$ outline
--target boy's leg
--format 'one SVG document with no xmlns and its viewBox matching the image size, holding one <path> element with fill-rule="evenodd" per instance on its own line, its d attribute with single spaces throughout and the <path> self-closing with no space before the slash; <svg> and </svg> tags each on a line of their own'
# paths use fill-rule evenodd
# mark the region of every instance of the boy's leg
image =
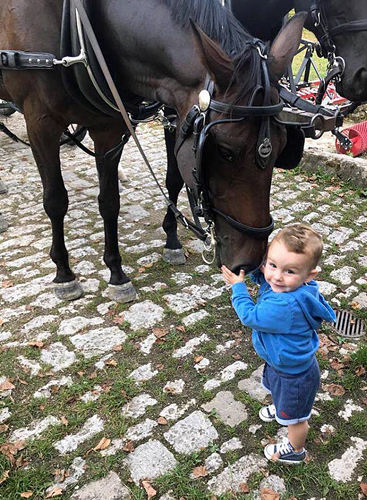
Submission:
<svg viewBox="0 0 367 500">
<path fill-rule="evenodd" d="M 309 428 L 308 421 L 303 421 L 303 422 L 291 425 L 288 426 L 288 439 L 291 444 L 296 452 L 301 452 L 304 448 L 305 443 Z"/>
</svg>

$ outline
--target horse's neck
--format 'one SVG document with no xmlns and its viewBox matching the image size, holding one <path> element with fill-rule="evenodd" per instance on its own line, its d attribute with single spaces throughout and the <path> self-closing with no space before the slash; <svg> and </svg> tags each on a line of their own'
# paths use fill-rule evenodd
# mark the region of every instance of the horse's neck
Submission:
<svg viewBox="0 0 367 500">
<path fill-rule="evenodd" d="M 191 95 L 197 94 L 197 88 L 201 88 L 201 83 L 205 81 L 206 71 L 199 55 L 193 35 L 190 30 L 184 30 L 175 24 L 168 9 L 158 1 L 152 0 L 137 0 L 120 4 L 117 0 L 110 0 L 107 5 L 103 2 L 98 2 L 98 30 L 109 58 L 109 63 L 115 67 L 115 77 L 119 86 L 125 88 L 147 99 L 157 100 L 177 109 L 177 101 L 187 101 Z"/>
</svg>

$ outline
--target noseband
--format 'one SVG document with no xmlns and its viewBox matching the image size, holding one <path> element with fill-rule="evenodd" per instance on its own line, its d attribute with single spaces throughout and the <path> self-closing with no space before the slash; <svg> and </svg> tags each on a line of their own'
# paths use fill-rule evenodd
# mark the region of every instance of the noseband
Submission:
<svg viewBox="0 0 367 500">
<path fill-rule="evenodd" d="M 318 55 L 329 59 L 328 74 L 326 78 L 327 83 L 334 78 L 337 82 L 340 81 L 345 69 L 345 62 L 343 58 L 339 56 L 336 56 L 336 45 L 333 39 L 336 36 L 346 32 L 363 31 L 367 30 L 367 19 L 357 20 L 342 24 L 333 28 L 329 28 L 325 11 L 322 0 L 312 0 L 310 10 L 313 22 L 315 27 L 320 49 Z"/>
<path fill-rule="evenodd" d="M 255 88 L 253 96 L 261 89 L 264 95 L 262 106 L 248 106 L 230 105 L 214 99 L 214 82 L 207 76 L 205 87 L 199 94 L 199 103 L 194 105 L 187 114 L 180 129 L 178 138 L 175 145 L 176 157 L 182 145 L 188 137 L 193 136 L 193 147 L 196 163 L 192 170 L 194 181 L 194 189 L 188 189 L 195 203 L 191 205 L 194 213 L 205 218 L 206 222 L 211 226 L 213 222 L 214 214 L 221 216 L 235 229 L 253 238 L 266 239 L 274 229 L 274 222 L 271 216 L 269 225 L 265 227 L 254 227 L 246 225 L 234 219 L 212 206 L 208 187 L 205 182 L 203 168 L 203 158 L 204 146 L 211 130 L 217 124 L 242 122 L 247 118 L 261 117 L 261 121 L 256 150 L 256 163 L 260 169 L 265 169 L 269 162 L 273 148 L 270 135 L 270 119 L 280 113 L 284 107 L 282 101 L 274 105 L 270 104 L 270 80 L 266 62 L 265 47 L 259 40 L 255 39 L 249 43 L 257 52 L 261 60 L 261 80 Z M 209 118 L 210 110 L 229 117 L 209 122 Z"/>
</svg>

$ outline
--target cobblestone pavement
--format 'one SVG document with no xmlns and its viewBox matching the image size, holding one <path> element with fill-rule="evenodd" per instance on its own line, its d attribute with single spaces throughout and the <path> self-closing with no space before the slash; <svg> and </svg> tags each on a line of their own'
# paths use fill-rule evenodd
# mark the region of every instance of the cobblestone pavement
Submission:
<svg viewBox="0 0 367 500">
<path fill-rule="evenodd" d="M 84 297 L 68 304 L 57 300 L 51 287 L 55 268 L 49 257 L 50 225 L 42 206 L 41 184 L 30 150 L 0 136 L 0 175 L 10 191 L 1 197 L 1 211 L 9 222 L 9 230 L 0 236 L 0 498 L 8 500 L 53 498 L 93 500 L 141 499 L 153 494 L 162 500 L 249 499 L 361 499 L 367 472 L 367 420 L 366 343 L 362 340 L 341 340 L 326 326 L 320 332 L 321 347 L 318 356 L 322 372 L 322 384 L 315 404 L 308 443 L 309 463 L 291 468 L 266 462 L 261 448 L 271 440 L 283 438 L 286 430 L 260 421 L 257 415 L 265 397 L 260 385 L 261 360 L 254 355 L 248 331 L 242 328 L 230 306 L 229 293 L 217 269 L 204 264 L 198 251 L 201 244 L 185 231 L 180 232 L 188 257 L 186 265 L 172 268 L 162 261 L 164 203 L 132 143 L 127 145 L 123 166 L 128 179 L 121 190 L 120 246 L 126 273 L 132 277 L 140 295 L 135 303 L 117 304 L 108 300 L 106 286 L 109 275 L 103 263 L 103 233 L 97 205 L 97 177 L 92 158 L 71 147 L 62 148 L 63 174 L 71 200 L 65 223 L 67 243 L 72 265 L 86 291 Z M 367 308 L 367 236 L 366 197 L 328 179 L 278 171 L 274 177 L 271 200 L 276 227 L 302 220 L 314 226 L 324 237 L 326 250 L 319 278 L 320 288 L 331 303 L 365 317 Z M 139 134 L 159 177 L 163 182 L 165 161 L 161 129 L 154 125 L 139 126 Z M 23 118 L 18 113 L 8 120 L 8 126 L 25 137 Z"/>
</svg>

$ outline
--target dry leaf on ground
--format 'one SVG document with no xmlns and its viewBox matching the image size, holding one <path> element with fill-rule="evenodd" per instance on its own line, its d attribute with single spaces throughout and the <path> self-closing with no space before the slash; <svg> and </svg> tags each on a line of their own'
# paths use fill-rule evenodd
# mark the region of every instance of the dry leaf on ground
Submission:
<svg viewBox="0 0 367 500">
<path fill-rule="evenodd" d="M 249 493 L 250 491 L 249 487 L 247 483 L 240 483 L 239 487 L 239 491 L 242 493 Z"/>
<path fill-rule="evenodd" d="M 92 449 L 95 451 L 103 450 L 109 447 L 111 443 L 111 440 L 107 438 L 103 437 L 97 445 L 97 446 Z"/>
<path fill-rule="evenodd" d="M 28 346 L 33 347 L 42 348 L 44 347 L 44 343 L 41 341 L 31 341 L 27 343 Z"/>
<path fill-rule="evenodd" d="M 197 363 L 198 363 L 204 359 L 204 357 L 200 355 L 199 356 L 195 356 L 194 358 L 194 362 Z"/>
<path fill-rule="evenodd" d="M 26 492 L 22 492 L 20 495 L 20 497 L 25 498 L 26 498 L 26 499 L 31 497 L 32 495 L 33 497 L 33 491 L 24 491 Z"/>
<path fill-rule="evenodd" d="M 194 468 L 192 473 L 195 478 L 205 477 L 209 474 L 205 466 L 199 466 Z"/>
<path fill-rule="evenodd" d="M 274 492 L 274 490 L 267 488 L 262 488 L 260 492 L 260 496 L 262 500 L 279 500 L 280 498 L 280 493 Z"/>
<path fill-rule="evenodd" d="M 335 396 L 341 396 L 345 394 L 345 390 L 343 386 L 336 384 L 322 384 L 322 386 L 323 390 Z"/>
<path fill-rule="evenodd" d="M 167 425 L 168 422 L 166 418 L 162 417 L 160 417 L 157 419 L 157 423 L 160 425 Z"/>
<path fill-rule="evenodd" d="M 367 497 L 367 483 L 365 483 L 361 482 L 360 485 L 361 490 L 363 494 L 363 495 Z"/>
<path fill-rule="evenodd" d="M 61 417 L 61 423 L 62 421 L 63 425 L 68 426 L 68 421 L 66 417 L 64 416 Z"/>
<path fill-rule="evenodd" d="M 44 498 L 53 498 L 59 496 L 63 494 L 63 490 L 61 488 L 55 487 L 47 494 L 48 495 Z"/>
<path fill-rule="evenodd" d="M 124 445 L 123 450 L 124 451 L 130 453 L 134 451 L 134 445 L 133 441 L 129 440 L 131 441 L 129 441 Z"/>
<path fill-rule="evenodd" d="M 158 339 L 162 338 L 168 334 L 169 332 L 169 330 L 168 329 L 160 328 L 153 328 L 152 331 L 156 338 Z"/>
<path fill-rule="evenodd" d="M 11 383 L 9 379 L 7 379 L 2 383 L 0 385 L 0 391 L 10 390 L 15 389 L 15 386 Z"/>
<path fill-rule="evenodd" d="M 148 496 L 148 500 L 149 500 L 154 497 L 157 493 L 157 492 L 152 486 L 150 481 L 146 479 L 147 480 L 142 480 L 142 482 L 141 483 L 146 492 Z"/>
<path fill-rule="evenodd" d="M 0 484 L 4 483 L 9 477 L 10 470 L 7 470 L 3 472 L 0 478 Z"/>
</svg>

